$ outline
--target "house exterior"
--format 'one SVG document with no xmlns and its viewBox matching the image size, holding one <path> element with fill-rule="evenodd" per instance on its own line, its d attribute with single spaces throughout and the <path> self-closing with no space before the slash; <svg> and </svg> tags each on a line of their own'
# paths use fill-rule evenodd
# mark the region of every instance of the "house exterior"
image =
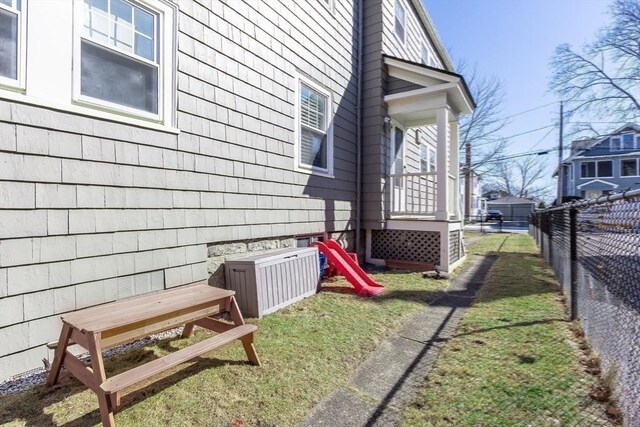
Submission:
<svg viewBox="0 0 640 427">
<path fill-rule="evenodd" d="M 596 198 L 603 195 L 640 188 L 640 126 L 629 123 L 603 137 L 592 139 L 572 141 L 570 155 L 562 162 L 562 196 L 575 196 L 585 198 Z M 557 169 L 553 176 L 557 176 Z"/>
<path fill-rule="evenodd" d="M 488 210 L 500 210 L 503 215 L 503 220 L 508 221 L 527 221 L 531 213 L 535 211 L 536 202 L 530 199 L 522 198 L 514 196 L 507 196 L 499 198 L 493 200 L 489 200 L 486 204 Z"/>
<path fill-rule="evenodd" d="M 228 257 L 298 245 L 332 236 L 378 264 L 390 259 L 430 262 L 447 270 L 460 262 L 461 216 L 458 202 L 457 118 L 475 107 L 461 75 L 456 75 L 420 0 L 337 1 L 329 0 L 242 2 L 175 0 L 79 0 L 60 2 L 0 0 L 0 21 L 9 31 L 0 33 L 0 331 L 0 379 L 38 367 L 52 356 L 45 344 L 58 338 L 61 313 L 206 279 L 213 285 L 224 284 L 223 263 Z"/>
</svg>

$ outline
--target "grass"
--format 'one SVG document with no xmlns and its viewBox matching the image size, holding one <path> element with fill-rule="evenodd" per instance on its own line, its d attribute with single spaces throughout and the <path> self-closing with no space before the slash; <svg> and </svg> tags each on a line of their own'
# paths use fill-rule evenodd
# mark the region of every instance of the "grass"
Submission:
<svg viewBox="0 0 640 427">
<path fill-rule="evenodd" d="M 429 281 L 414 273 L 389 273 L 373 275 L 388 289 L 378 298 L 360 298 L 349 292 L 350 287 L 342 278 L 329 285 L 328 290 L 254 322 L 259 326 L 255 345 L 264 366 L 255 368 L 247 363 L 241 346 L 237 343 L 171 370 L 132 390 L 123 398 L 124 408 L 115 417 L 118 426 L 235 425 L 288 426 L 298 424 L 313 406 L 334 388 L 345 384 L 354 370 L 379 342 L 414 314 L 424 308 L 424 301 L 436 296 L 446 285 L 446 281 Z M 74 380 L 67 378 L 53 388 L 41 386 L 0 399 L 0 424 L 17 425 L 59 425 L 80 426 L 100 424 L 96 396 Z M 203 339 L 208 334 L 201 330 L 189 339 L 164 340 L 152 346 L 137 349 L 105 359 L 108 376 Z"/>
<path fill-rule="evenodd" d="M 572 337 L 571 324 L 564 321 L 564 310 L 553 275 L 537 254 L 531 238 L 524 235 L 493 234 L 479 239 L 470 249 L 471 253 L 497 256 L 475 301 L 461 321 L 454 336 L 445 346 L 414 403 L 403 410 L 404 426 L 437 426 L 444 425 L 467 426 L 507 426 L 608 425 L 602 404 L 592 401 L 588 396 L 597 379 L 586 372 L 580 362 L 580 354 Z"/>
</svg>

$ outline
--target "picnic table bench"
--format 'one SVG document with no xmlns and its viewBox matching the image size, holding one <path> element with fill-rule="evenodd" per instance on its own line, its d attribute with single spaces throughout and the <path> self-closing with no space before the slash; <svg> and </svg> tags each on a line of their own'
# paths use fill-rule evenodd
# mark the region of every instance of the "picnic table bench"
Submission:
<svg viewBox="0 0 640 427">
<path fill-rule="evenodd" d="M 254 334 L 258 328 L 254 325 L 245 324 L 234 297 L 235 292 L 212 287 L 201 281 L 195 285 L 182 287 L 139 296 L 62 315 L 63 325 L 59 340 L 55 345 L 55 353 L 47 381 L 48 386 L 56 384 L 62 367 L 97 394 L 103 426 L 114 426 L 113 413 L 120 407 L 122 390 L 165 370 L 236 340 L 240 340 L 250 362 L 259 366 L 260 362 L 253 345 Z M 149 362 L 108 378 L 105 374 L 102 351 L 108 348 L 176 327 L 185 325 L 181 337 L 189 337 L 196 325 L 218 333 L 214 336 Z M 86 365 L 66 348 L 75 343 L 90 352 L 90 366 Z M 233 324 L 212 318 L 222 312 L 230 313 Z"/>
</svg>

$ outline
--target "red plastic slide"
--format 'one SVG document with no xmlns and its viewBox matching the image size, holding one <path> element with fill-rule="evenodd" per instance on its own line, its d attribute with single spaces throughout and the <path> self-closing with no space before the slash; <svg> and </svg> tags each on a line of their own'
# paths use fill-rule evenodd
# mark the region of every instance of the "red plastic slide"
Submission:
<svg viewBox="0 0 640 427">
<path fill-rule="evenodd" d="M 325 255 L 330 263 L 342 273 L 353 286 L 357 294 L 361 296 L 372 296 L 378 294 L 385 289 L 382 285 L 372 280 L 336 241 L 332 240 L 328 240 L 324 242 L 313 242 L 311 245 L 317 247 L 319 251 Z"/>
</svg>

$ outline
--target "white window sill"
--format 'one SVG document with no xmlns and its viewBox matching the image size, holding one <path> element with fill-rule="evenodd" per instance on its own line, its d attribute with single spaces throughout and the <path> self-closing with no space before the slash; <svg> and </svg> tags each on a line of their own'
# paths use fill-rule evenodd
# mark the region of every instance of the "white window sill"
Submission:
<svg viewBox="0 0 640 427">
<path fill-rule="evenodd" d="M 26 104 L 55 110 L 66 113 L 82 115 L 87 117 L 106 120 L 168 133 L 179 134 L 180 129 L 157 122 L 142 118 L 138 118 L 125 115 L 126 113 L 121 114 L 109 112 L 79 104 L 71 103 L 67 104 L 45 100 L 27 95 L 18 91 L 14 91 L 2 88 L 0 91 L 0 99 L 14 101 Z"/>
<path fill-rule="evenodd" d="M 304 174 L 317 176 L 334 179 L 335 175 L 332 173 L 314 170 L 313 169 L 309 169 L 296 165 L 297 166 L 293 169 L 297 172 L 304 173 Z"/>
</svg>

